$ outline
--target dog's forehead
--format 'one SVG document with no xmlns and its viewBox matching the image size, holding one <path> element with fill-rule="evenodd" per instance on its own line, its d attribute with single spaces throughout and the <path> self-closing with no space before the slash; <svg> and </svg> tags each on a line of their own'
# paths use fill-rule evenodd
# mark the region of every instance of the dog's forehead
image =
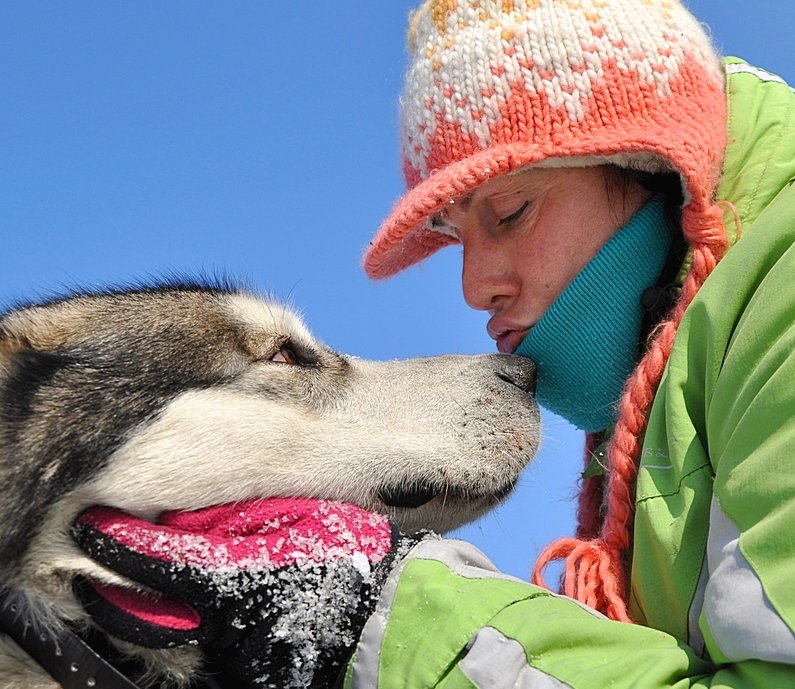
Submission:
<svg viewBox="0 0 795 689">
<path fill-rule="evenodd" d="M 313 336 L 293 309 L 278 300 L 243 291 L 232 292 L 208 288 L 200 290 L 165 290 L 103 294 L 77 295 L 57 302 L 30 306 L 6 314 L 0 321 L 0 377 L 6 374 L 9 363 L 22 351 L 67 352 L 85 357 L 100 356 L 119 365 L 136 367 L 157 358 L 161 369 L 224 371 L 241 356 L 256 359 L 269 356 L 288 340 L 306 351 L 318 352 L 327 348 Z"/>
<path fill-rule="evenodd" d="M 253 332 L 261 332 L 265 334 L 276 334 L 309 341 L 313 339 L 312 335 L 297 312 L 285 304 L 269 298 L 243 293 L 225 295 L 224 301 L 231 317 L 243 327 Z"/>
</svg>

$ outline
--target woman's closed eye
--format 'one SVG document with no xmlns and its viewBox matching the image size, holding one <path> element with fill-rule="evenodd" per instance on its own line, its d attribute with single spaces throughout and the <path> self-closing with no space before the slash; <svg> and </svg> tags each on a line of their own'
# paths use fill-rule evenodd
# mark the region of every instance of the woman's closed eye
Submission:
<svg viewBox="0 0 795 689">
<path fill-rule="evenodd" d="M 522 218 L 529 207 L 529 201 L 526 201 L 514 211 L 500 218 L 497 223 L 498 226 L 507 226 L 516 222 Z"/>
</svg>

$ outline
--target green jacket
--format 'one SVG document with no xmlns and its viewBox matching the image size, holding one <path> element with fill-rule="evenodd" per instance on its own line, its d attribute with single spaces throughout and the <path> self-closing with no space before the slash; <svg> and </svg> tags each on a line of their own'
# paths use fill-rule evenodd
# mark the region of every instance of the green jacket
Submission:
<svg viewBox="0 0 795 689">
<path fill-rule="evenodd" d="M 347 689 L 564 689 L 723 687 L 795 688 L 795 232 L 795 94 L 781 79 L 733 58 L 727 61 L 729 105 L 729 144 L 718 198 L 731 200 L 740 215 L 742 235 L 703 286 L 685 314 L 650 414 L 639 471 L 631 586 L 631 612 L 638 625 L 613 622 L 575 602 L 500 573 L 473 546 L 453 540 L 423 541 L 399 564 L 384 587 L 378 609 L 366 625 L 344 683 Z M 726 227 L 735 228 L 734 215 L 727 212 Z"/>
</svg>

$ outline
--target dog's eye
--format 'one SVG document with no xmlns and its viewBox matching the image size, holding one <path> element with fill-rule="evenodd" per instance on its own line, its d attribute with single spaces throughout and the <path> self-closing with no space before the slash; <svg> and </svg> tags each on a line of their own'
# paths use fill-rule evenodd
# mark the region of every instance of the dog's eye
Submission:
<svg viewBox="0 0 795 689">
<path fill-rule="evenodd" d="M 299 365 L 299 359 L 292 349 L 286 345 L 282 345 L 273 355 L 270 359 L 271 362 L 292 365 Z"/>
</svg>

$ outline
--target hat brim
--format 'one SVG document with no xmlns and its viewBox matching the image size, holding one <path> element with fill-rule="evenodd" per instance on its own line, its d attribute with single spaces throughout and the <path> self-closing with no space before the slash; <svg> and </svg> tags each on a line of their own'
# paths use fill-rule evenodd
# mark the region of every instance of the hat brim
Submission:
<svg viewBox="0 0 795 689">
<path fill-rule="evenodd" d="M 625 167 L 655 171 L 675 169 L 665 155 L 637 142 L 634 146 L 624 141 L 620 151 L 618 145 L 600 145 L 593 141 L 582 141 L 569 151 L 561 146 L 543 146 L 533 143 L 510 143 L 497 145 L 475 153 L 434 172 L 426 179 L 410 190 L 399 200 L 366 249 L 363 260 L 363 268 L 371 279 L 385 279 L 423 260 L 442 248 L 458 242 L 452 236 L 428 228 L 428 218 L 442 210 L 451 200 L 464 196 L 491 179 L 531 166 L 560 167 L 581 167 L 612 163 Z"/>
</svg>

